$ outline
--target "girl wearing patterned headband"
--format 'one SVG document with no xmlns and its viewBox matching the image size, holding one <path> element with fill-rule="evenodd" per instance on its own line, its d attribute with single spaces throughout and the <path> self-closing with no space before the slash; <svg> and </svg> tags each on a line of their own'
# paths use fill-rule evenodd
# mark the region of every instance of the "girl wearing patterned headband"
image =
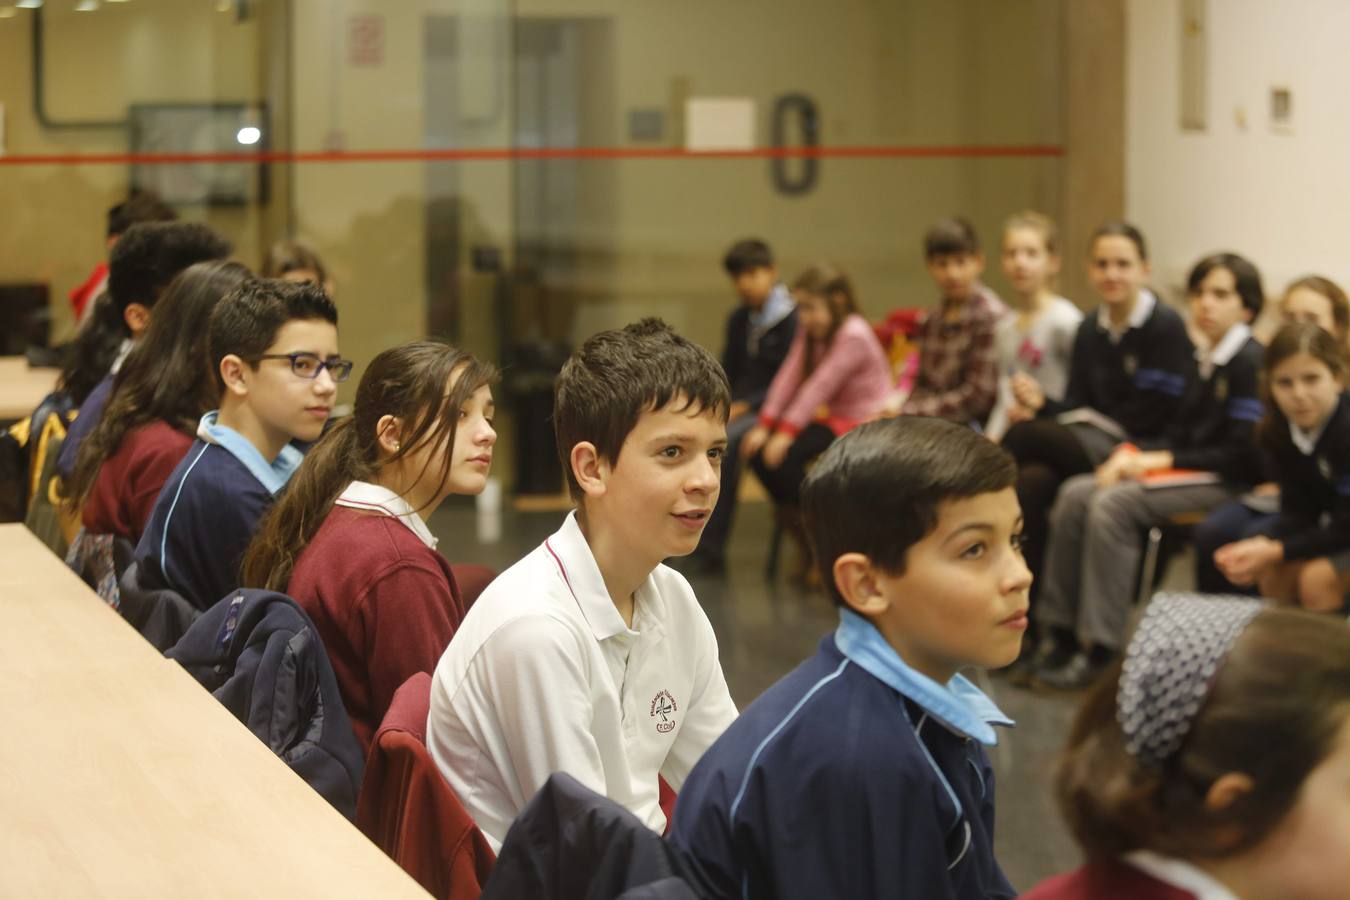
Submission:
<svg viewBox="0 0 1350 900">
<path fill-rule="evenodd" d="M 1346 897 L 1350 875 L 1350 635 L 1344 623 L 1298 611 L 1260 606 L 1256 601 L 1200 595 L 1160 595 L 1149 606 L 1121 662 L 1092 691 L 1078 715 L 1055 779 L 1060 806 L 1089 861 L 1081 869 L 1046 881 L 1022 897 L 1027 900 L 1329 900 Z"/>
</svg>

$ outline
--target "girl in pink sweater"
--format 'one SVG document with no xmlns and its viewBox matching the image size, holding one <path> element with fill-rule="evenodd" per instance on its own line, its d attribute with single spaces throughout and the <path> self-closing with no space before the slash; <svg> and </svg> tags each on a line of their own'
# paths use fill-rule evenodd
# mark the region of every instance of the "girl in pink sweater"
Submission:
<svg viewBox="0 0 1350 900">
<path fill-rule="evenodd" d="M 846 275 L 830 265 L 816 265 L 800 275 L 791 287 L 798 303 L 799 326 L 788 354 L 771 384 L 757 424 L 743 439 L 741 451 L 779 506 L 795 510 L 807 463 L 826 449 L 833 440 L 879 412 L 892 386 L 891 365 L 870 324 L 859 314 L 853 289 Z"/>
</svg>

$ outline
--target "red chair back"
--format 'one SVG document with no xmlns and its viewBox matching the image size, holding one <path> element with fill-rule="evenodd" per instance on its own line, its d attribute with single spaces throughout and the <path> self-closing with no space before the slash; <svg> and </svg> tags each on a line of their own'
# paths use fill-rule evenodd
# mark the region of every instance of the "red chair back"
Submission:
<svg viewBox="0 0 1350 900">
<path fill-rule="evenodd" d="M 495 861 L 495 855 L 449 785 L 440 774 L 424 743 L 430 696 L 431 676 L 420 672 L 409 678 L 398 690 L 373 740 L 358 801 L 357 826 L 374 842 L 435 897 L 456 900 L 477 900 Z"/>
</svg>

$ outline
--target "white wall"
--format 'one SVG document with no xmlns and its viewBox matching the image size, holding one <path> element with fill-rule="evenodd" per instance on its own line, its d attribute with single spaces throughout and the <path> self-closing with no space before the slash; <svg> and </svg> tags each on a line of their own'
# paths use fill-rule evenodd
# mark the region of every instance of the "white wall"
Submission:
<svg viewBox="0 0 1350 900">
<path fill-rule="evenodd" d="M 1227 249 L 1250 257 L 1262 271 L 1268 296 L 1276 299 L 1288 280 L 1312 272 L 1323 274 L 1350 285 L 1350 90 L 1350 54 L 1346 54 L 1346 36 L 1350 34 L 1350 3 L 1340 0 L 1208 0 L 1209 82 L 1208 127 L 1204 133 L 1182 131 L 1179 124 L 1181 0 L 1128 0 L 1126 211 L 1151 241 L 1158 287 L 1179 287 L 1189 266 L 1206 253 Z M 1269 93 L 1273 85 L 1292 89 L 1294 127 L 1287 133 L 1275 133 L 1269 123 Z"/>
</svg>

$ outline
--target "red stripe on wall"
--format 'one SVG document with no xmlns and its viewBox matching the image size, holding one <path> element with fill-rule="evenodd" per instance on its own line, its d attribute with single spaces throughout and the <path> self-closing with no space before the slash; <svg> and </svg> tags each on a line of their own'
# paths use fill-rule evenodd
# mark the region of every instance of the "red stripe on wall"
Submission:
<svg viewBox="0 0 1350 900">
<path fill-rule="evenodd" d="M 318 151 L 297 152 L 271 151 L 228 153 L 142 153 L 34 154 L 0 155 L 0 166 L 137 164 L 144 165 L 199 163 L 364 163 L 369 162 L 523 160 L 540 159 L 571 159 L 576 160 L 665 159 L 878 158 L 1000 158 L 1063 157 L 1063 147 L 1048 145 L 1019 145 L 995 146 L 953 145 L 931 146 L 766 147 L 741 150 L 694 151 L 678 148 L 590 147 L 500 148 L 427 150 Z"/>
</svg>

